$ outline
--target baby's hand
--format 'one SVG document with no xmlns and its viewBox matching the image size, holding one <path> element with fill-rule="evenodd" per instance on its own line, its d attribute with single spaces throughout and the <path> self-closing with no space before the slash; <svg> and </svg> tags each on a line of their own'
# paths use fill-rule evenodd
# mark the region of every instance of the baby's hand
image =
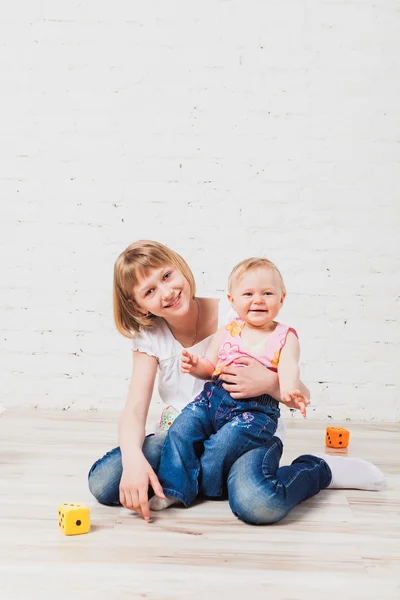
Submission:
<svg viewBox="0 0 400 600">
<path fill-rule="evenodd" d="M 181 362 L 181 372 L 186 374 L 190 374 L 193 372 L 197 365 L 199 360 L 197 355 L 193 354 L 193 355 L 188 352 L 185 350 L 182 351 Z"/>
<path fill-rule="evenodd" d="M 296 389 L 291 392 L 283 392 L 281 395 L 281 402 L 290 408 L 294 408 L 300 410 L 301 414 L 306 418 L 306 406 L 310 405 L 310 400 L 305 396 L 301 392 L 299 389 Z"/>
</svg>

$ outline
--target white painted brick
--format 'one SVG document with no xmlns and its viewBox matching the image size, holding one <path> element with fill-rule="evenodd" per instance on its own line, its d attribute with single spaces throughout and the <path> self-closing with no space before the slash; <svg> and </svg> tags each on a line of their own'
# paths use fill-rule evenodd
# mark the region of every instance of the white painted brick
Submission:
<svg viewBox="0 0 400 600">
<path fill-rule="evenodd" d="M 0 92 L 3 104 L 0 119 L 0 314 L 2 379 L 0 404 L 98 410 L 123 406 L 132 359 L 129 342 L 118 335 L 112 321 L 112 271 L 115 258 L 133 240 L 146 237 L 163 241 L 180 252 L 192 265 L 201 295 L 226 294 L 227 277 L 233 265 L 246 256 L 264 254 L 279 264 L 289 292 L 280 318 L 297 328 L 301 342 L 302 373 L 313 394 L 310 418 L 398 420 L 400 400 L 397 362 L 400 308 L 399 296 L 400 78 L 400 17 L 397 0 L 368 5 L 364 1 L 307 3 L 219 2 L 204 1 L 198 10 L 184 0 L 168 3 L 51 1 L 31 2 L 23 0 L 10 4 L 0 23 L 2 46 Z"/>
</svg>

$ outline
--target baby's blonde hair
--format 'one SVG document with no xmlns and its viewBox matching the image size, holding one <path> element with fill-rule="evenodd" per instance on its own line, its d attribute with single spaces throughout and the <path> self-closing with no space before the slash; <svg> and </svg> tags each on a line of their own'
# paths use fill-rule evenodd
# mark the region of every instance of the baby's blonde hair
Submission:
<svg viewBox="0 0 400 600">
<path fill-rule="evenodd" d="M 244 260 L 237 264 L 232 270 L 229 276 L 228 281 L 228 290 L 231 295 L 234 284 L 236 282 L 247 272 L 253 269 L 261 267 L 271 269 L 275 272 L 278 277 L 282 293 L 286 296 L 286 289 L 283 278 L 279 270 L 273 262 L 265 258 L 252 257 Z"/>
<path fill-rule="evenodd" d="M 114 314 L 114 320 L 118 331 L 126 337 L 131 338 L 142 328 L 149 329 L 154 325 L 154 315 L 146 315 L 141 312 L 133 294 L 134 287 L 138 284 L 140 279 L 147 276 L 152 269 L 173 266 L 179 270 L 189 283 L 191 296 L 195 297 L 195 282 L 193 274 L 186 262 L 180 255 L 158 242 L 147 240 L 140 240 L 130 245 L 120 254 L 115 263 L 114 270 L 113 296 Z"/>
</svg>

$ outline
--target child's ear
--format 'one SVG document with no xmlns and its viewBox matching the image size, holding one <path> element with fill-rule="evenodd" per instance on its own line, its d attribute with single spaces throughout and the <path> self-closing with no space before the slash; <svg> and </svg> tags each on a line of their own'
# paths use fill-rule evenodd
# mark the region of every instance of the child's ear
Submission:
<svg viewBox="0 0 400 600">
<path fill-rule="evenodd" d="M 282 306 L 286 297 L 286 293 L 282 292 L 280 303 L 280 306 Z"/>
<path fill-rule="evenodd" d="M 227 297 L 229 301 L 233 308 L 234 308 L 235 304 L 234 306 L 234 300 L 233 296 L 232 296 L 229 294 L 227 294 Z"/>
</svg>

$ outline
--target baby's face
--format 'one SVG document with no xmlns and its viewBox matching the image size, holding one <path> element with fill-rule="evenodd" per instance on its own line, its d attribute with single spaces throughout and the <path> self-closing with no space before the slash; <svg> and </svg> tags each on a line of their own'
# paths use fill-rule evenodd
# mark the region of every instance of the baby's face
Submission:
<svg viewBox="0 0 400 600">
<path fill-rule="evenodd" d="M 246 272 L 237 280 L 233 284 L 231 293 L 228 297 L 240 318 L 250 325 L 255 327 L 268 328 L 268 326 L 275 318 L 278 314 L 284 300 L 284 294 L 282 291 L 279 277 L 273 269 L 266 267 L 257 267 Z"/>
</svg>

